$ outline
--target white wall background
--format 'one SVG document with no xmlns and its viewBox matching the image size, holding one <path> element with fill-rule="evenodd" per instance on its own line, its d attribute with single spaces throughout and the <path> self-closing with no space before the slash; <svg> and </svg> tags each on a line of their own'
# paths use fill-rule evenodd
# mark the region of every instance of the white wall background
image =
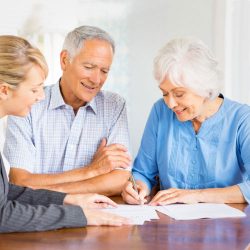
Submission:
<svg viewBox="0 0 250 250">
<path fill-rule="evenodd" d="M 143 131 L 146 120 L 152 105 L 161 95 L 153 76 L 152 72 L 153 68 L 153 60 L 158 50 L 170 39 L 177 36 L 196 36 L 200 38 L 211 47 L 213 44 L 214 32 L 213 28 L 214 0 L 165 0 L 145 1 L 146 0 L 134 1 L 132 10 L 128 19 L 129 41 L 128 45 L 129 49 L 129 73 L 130 81 L 128 85 L 129 89 L 129 121 L 133 152 L 136 153 L 140 143 L 140 139 Z"/>
<path fill-rule="evenodd" d="M 131 140 L 134 157 L 136 155 L 146 120 L 152 105 L 161 95 L 152 74 L 152 67 L 153 59 L 159 49 L 170 39 L 177 36 L 195 36 L 200 38 L 223 58 L 223 51 L 217 48 L 223 44 L 223 35 L 217 25 L 218 17 L 222 16 L 224 8 L 216 8 L 219 1 L 224 2 L 224 0 L 135 0 L 108 0 L 104 1 L 96 0 L 68 0 L 11 0 L 7 2 L 0 0 L 1 7 L 0 24 L 0 34 L 20 34 L 30 39 L 34 39 L 38 46 L 41 39 L 40 34 L 46 33 L 46 38 L 54 36 L 53 45 L 44 52 L 50 65 L 51 73 L 50 80 L 54 81 L 60 76 L 59 63 L 59 52 L 62 45 L 62 38 L 65 34 L 76 26 L 86 24 L 99 26 L 112 34 L 117 43 L 117 51 L 111 73 L 106 88 L 118 92 L 127 99 Z"/>
</svg>

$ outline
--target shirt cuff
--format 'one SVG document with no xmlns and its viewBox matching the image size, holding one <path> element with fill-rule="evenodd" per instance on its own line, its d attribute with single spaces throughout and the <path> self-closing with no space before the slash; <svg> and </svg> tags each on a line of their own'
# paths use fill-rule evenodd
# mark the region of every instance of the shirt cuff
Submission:
<svg viewBox="0 0 250 250">
<path fill-rule="evenodd" d="M 239 187 L 244 197 L 248 204 L 250 204 L 250 181 L 248 181 L 238 184 Z"/>
<path fill-rule="evenodd" d="M 152 187 L 152 184 L 150 182 L 146 177 L 142 175 L 137 172 L 133 172 L 133 175 L 135 180 L 139 180 L 145 183 L 147 186 L 151 194 Z"/>
</svg>

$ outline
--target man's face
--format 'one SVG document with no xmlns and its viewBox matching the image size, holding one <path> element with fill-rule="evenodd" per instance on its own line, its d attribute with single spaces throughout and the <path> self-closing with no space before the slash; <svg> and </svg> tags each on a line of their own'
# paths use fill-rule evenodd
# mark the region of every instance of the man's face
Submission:
<svg viewBox="0 0 250 250">
<path fill-rule="evenodd" d="M 61 87 L 62 93 L 66 103 L 70 105 L 77 103 L 81 106 L 89 102 L 95 97 L 102 87 L 104 83 L 107 78 L 108 74 L 112 61 L 113 57 L 113 53 L 111 45 L 107 41 L 92 39 L 94 40 L 86 40 L 82 48 L 71 60 L 67 51 L 62 51 L 61 56 L 61 66 L 63 73 L 61 80 Z"/>
</svg>

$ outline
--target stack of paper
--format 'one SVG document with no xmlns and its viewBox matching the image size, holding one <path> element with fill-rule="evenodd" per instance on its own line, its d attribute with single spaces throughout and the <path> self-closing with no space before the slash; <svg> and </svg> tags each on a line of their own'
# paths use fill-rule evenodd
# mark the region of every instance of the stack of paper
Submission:
<svg viewBox="0 0 250 250">
<path fill-rule="evenodd" d="M 104 209 L 105 211 L 125 217 L 130 218 L 134 225 L 142 225 L 145 221 L 149 221 L 152 219 L 159 219 L 159 218 L 155 210 L 167 215 L 177 220 L 188 220 L 206 218 L 218 218 L 239 217 L 243 217 L 247 215 L 240 210 L 236 209 L 224 204 L 204 203 L 199 203 L 197 204 L 176 204 L 161 206 L 136 205 L 120 205 L 116 208 L 108 208 Z"/>
<path fill-rule="evenodd" d="M 217 218 L 238 217 L 242 217 L 246 216 L 246 214 L 239 210 L 224 204 L 204 203 L 200 203 L 196 204 L 177 204 L 162 206 L 157 207 L 156 209 L 160 212 L 165 214 L 177 220 L 188 220 L 204 218 Z"/>
</svg>

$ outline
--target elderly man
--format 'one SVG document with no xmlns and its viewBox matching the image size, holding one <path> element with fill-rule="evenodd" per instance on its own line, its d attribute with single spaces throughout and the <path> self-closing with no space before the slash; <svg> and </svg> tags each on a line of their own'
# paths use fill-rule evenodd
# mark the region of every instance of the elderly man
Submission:
<svg viewBox="0 0 250 250">
<path fill-rule="evenodd" d="M 131 161 L 129 153 L 129 141 L 127 119 L 125 101 L 119 95 L 101 90 L 110 70 L 115 48 L 112 38 L 104 31 L 96 27 L 86 26 L 80 26 L 66 36 L 60 58 L 62 76 L 57 84 L 45 88 L 46 99 L 33 106 L 28 117 L 23 118 L 9 117 L 6 135 L 7 139 L 4 149 L 4 153 L 10 164 L 10 181 L 18 185 L 36 188 L 44 188 L 69 193 L 83 193 L 96 192 L 107 195 L 119 194 L 129 175 L 129 168 Z"/>
</svg>

